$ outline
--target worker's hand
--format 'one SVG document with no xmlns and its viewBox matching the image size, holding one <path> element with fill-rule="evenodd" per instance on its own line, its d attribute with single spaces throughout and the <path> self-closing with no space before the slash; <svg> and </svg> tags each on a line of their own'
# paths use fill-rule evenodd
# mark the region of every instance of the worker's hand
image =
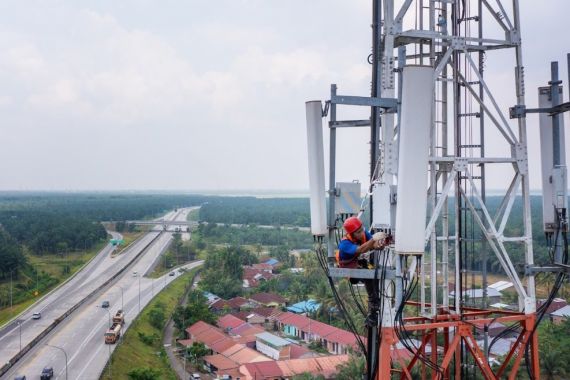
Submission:
<svg viewBox="0 0 570 380">
<path fill-rule="evenodd" d="M 384 232 L 377 232 L 372 236 L 373 240 L 377 241 L 382 242 L 385 240 L 388 235 Z"/>
</svg>

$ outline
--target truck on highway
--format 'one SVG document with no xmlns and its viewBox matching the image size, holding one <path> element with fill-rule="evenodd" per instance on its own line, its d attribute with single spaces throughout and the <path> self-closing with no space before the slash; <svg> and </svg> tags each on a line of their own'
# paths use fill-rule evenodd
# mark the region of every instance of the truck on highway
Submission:
<svg viewBox="0 0 570 380">
<path fill-rule="evenodd" d="M 113 344 L 117 342 L 117 341 L 120 337 L 121 333 L 122 323 L 118 322 L 113 322 L 112 326 L 107 331 L 105 334 L 105 343 L 108 344 Z"/>
<path fill-rule="evenodd" d="M 123 325 L 125 321 L 124 317 L 124 313 L 122 309 L 119 309 L 113 317 L 112 319 L 113 323 L 121 323 L 121 325 Z"/>
<path fill-rule="evenodd" d="M 115 343 L 120 338 L 122 326 L 124 325 L 125 320 L 124 315 L 124 311 L 120 308 L 112 318 L 113 325 L 109 328 L 105 334 L 105 344 L 111 344 Z"/>
</svg>

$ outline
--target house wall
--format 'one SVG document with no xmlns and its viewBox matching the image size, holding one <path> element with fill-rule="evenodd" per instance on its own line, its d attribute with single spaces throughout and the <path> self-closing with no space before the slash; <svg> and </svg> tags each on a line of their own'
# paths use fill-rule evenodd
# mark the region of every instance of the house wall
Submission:
<svg viewBox="0 0 570 380">
<path fill-rule="evenodd" d="M 296 327 L 289 325 L 282 325 L 282 330 L 284 334 L 292 336 L 298 336 L 298 331 L 296 328 Z"/>
<path fill-rule="evenodd" d="M 555 316 L 551 316 L 552 318 L 552 322 L 555 324 L 560 324 L 567 320 L 567 317 Z"/>
<path fill-rule="evenodd" d="M 291 354 L 290 356 L 291 347 L 289 346 L 287 346 L 280 350 L 279 355 L 279 360 L 291 359 L 290 358 Z"/>
<path fill-rule="evenodd" d="M 277 350 L 269 346 L 262 341 L 258 340 L 257 339 L 256 345 L 256 349 L 267 356 L 272 358 L 275 360 L 279 360 L 280 356 L 280 351 Z"/>
</svg>

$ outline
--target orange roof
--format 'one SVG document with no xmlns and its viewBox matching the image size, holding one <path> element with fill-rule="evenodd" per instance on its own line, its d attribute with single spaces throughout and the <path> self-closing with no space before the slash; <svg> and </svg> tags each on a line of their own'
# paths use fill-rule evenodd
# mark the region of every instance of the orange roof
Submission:
<svg viewBox="0 0 570 380">
<path fill-rule="evenodd" d="M 192 339 L 181 339 L 177 341 L 177 343 L 186 347 L 192 345 L 193 341 Z"/>
<path fill-rule="evenodd" d="M 326 336 L 325 339 L 330 342 L 334 342 L 343 344 L 348 345 L 356 346 L 357 342 L 356 338 L 353 333 L 340 329 L 335 329 L 337 330 L 333 333 Z M 364 337 L 361 337 L 361 338 L 364 343 Z"/>
<path fill-rule="evenodd" d="M 204 361 L 210 364 L 215 367 L 219 370 L 223 370 L 234 369 L 239 367 L 239 364 L 224 356 L 220 354 L 216 354 L 216 355 L 205 356 Z"/>
<path fill-rule="evenodd" d="M 315 358 L 321 370 L 320 373 L 322 373 L 326 378 L 330 378 L 338 372 L 337 367 L 341 364 L 346 362 L 350 359 L 348 355 L 335 355 L 331 356 L 328 356 Z"/>
<path fill-rule="evenodd" d="M 309 328 L 312 335 L 317 335 L 323 338 L 329 335 L 329 334 L 333 335 L 333 336 L 337 334 L 339 329 L 333 326 L 317 321 L 311 321 L 310 325 L 306 326 L 305 329 L 308 333 Z"/>
<path fill-rule="evenodd" d="M 226 338 L 226 339 L 218 341 L 212 344 L 210 347 L 214 352 L 220 353 L 235 345 L 236 343 L 235 341 L 230 338 Z"/>
<path fill-rule="evenodd" d="M 248 304 L 249 303 L 245 298 L 238 296 L 227 301 L 230 306 L 235 309 L 237 309 Z"/>
<path fill-rule="evenodd" d="M 208 324 L 208 323 L 202 321 L 198 321 L 186 329 L 187 332 L 191 335 L 197 335 L 206 330 L 207 330 L 214 327 L 213 326 Z"/>
<path fill-rule="evenodd" d="M 297 359 L 278 361 L 276 362 L 282 370 L 284 377 L 298 375 L 307 372 L 314 374 L 323 374 L 327 378 L 332 378 L 337 371 L 336 367 L 340 364 L 348 361 L 348 355 L 335 355 L 331 356 L 303 359 Z"/>
<path fill-rule="evenodd" d="M 311 351 L 305 347 L 300 345 L 295 344 L 291 344 L 290 347 L 290 358 L 293 359 L 305 358 L 315 356 L 317 356 L 317 354 Z"/>
<path fill-rule="evenodd" d="M 246 375 L 246 379 L 261 379 L 276 378 L 283 377 L 283 373 L 281 369 L 278 365 L 276 361 L 268 361 L 264 362 L 250 363 L 240 366 L 240 372 Z"/>
<path fill-rule="evenodd" d="M 245 323 L 244 321 L 230 314 L 228 314 L 218 319 L 217 323 L 218 327 L 219 327 L 225 330 L 230 330 L 239 326 L 240 326 Z"/>
<path fill-rule="evenodd" d="M 284 376 L 293 376 L 297 374 L 301 374 L 307 372 L 315 374 L 321 371 L 315 359 L 311 358 L 309 359 L 295 359 L 289 360 L 277 361 L 278 366 L 280 367 L 283 372 Z"/>
<path fill-rule="evenodd" d="M 255 350 L 252 349 L 241 344 L 237 344 L 222 353 L 223 355 L 236 362 L 242 364 L 264 361 L 271 360 L 271 359 Z"/>
<path fill-rule="evenodd" d="M 308 326 L 311 320 L 305 316 L 299 315 L 289 312 L 285 312 L 276 318 L 281 323 L 293 326 L 299 329 L 303 329 L 304 327 Z"/>
<path fill-rule="evenodd" d="M 234 369 L 229 369 L 218 371 L 217 370 L 217 375 L 219 376 L 226 375 L 230 375 L 232 379 L 244 378 L 243 377 L 244 375 L 240 372 L 238 368 Z"/>
<path fill-rule="evenodd" d="M 282 304 L 286 302 L 284 298 L 279 295 L 271 293 L 267 293 L 263 292 L 265 293 L 260 293 L 254 294 L 249 297 L 250 299 L 262 304 L 268 304 L 274 302 L 280 304 Z"/>
<path fill-rule="evenodd" d="M 243 337 L 246 336 L 250 336 L 266 331 L 262 328 L 258 327 L 252 325 L 248 323 L 246 323 L 232 330 L 231 333 L 233 335 L 238 335 Z"/>
</svg>

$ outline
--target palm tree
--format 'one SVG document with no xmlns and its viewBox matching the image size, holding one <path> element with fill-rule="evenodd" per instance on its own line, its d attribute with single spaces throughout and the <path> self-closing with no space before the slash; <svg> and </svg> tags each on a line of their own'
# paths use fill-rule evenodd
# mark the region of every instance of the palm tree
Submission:
<svg viewBox="0 0 570 380">
<path fill-rule="evenodd" d="M 560 359 L 561 359 L 561 353 L 556 350 L 546 350 L 541 353 L 540 358 L 540 366 L 543 372 L 548 380 L 553 380 L 559 376 L 564 376 L 566 373 L 564 366 Z"/>
<path fill-rule="evenodd" d="M 337 370 L 339 371 L 334 379 L 341 380 L 351 380 L 358 379 L 362 378 L 365 373 L 365 359 L 362 355 L 358 355 L 352 352 L 351 351 L 350 356 L 348 361 L 337 366 Z"/>
<path fill-rule="evenodd" d="M 320 318 L 325 317 L 325 312 L 330 322 L 331 309 L 336 306 L 336 301 L 333 295 L 331 290 L 326 282 L 322 281 L 319 282 L 315 291 L 315 298 L 317 303 L 320 304 L 320 308 L 318 309 L 317 314 Z"/>
</svg>

